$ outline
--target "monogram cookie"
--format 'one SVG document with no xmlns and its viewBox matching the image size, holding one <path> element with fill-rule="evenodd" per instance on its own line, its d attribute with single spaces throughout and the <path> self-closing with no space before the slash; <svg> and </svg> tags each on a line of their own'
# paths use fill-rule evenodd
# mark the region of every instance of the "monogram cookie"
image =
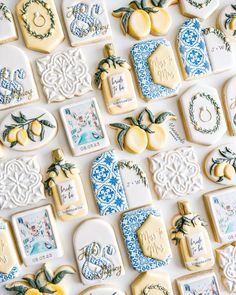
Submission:
<svg viewBox="0 0 236 295">
<path fill-rule="evenodd" d="M 236 20 L 235 16 L 236 10 L 236 5 L 232 4 L 225 6 L 221 11 L 218 17 L 218 26 L 232 42 L 236 42 Z"/>
<path fill-rule="evenodd" d="M 12 216 L 12 220 L 14 232 L 16 236 L 17 242 L 24 264 L 28 266 L 40 263 L 63 256 L 63 250 L 57 230 L 53 210 L 51 205 L 47 205 L 29 210 L 23 212 L 17 213 Z"/>
<path fill-rule="evenodd" d="M 103 220 L 98 218 L 93 218 L 85 221 L 80 224 L 75 233 L 73 241 L 74 245 L 74 249 L 79 272 L 81 280 L 83 284 L 94 284 L 113 279 L 118 278 L 124 275 L 125 271 L 123 265 L 115 234 L 113 229 L 110 224 Z M 87 234 L 93 232 L 92 236 Z"/>
<path fill-rule="evenodd" d="M 0 218 L 0 238 L 1 236 L 0 245 L 0 284 L 11 280 L 17 277 L 21 268 L 21 264 L 12 232 L 12 229 L 9 221 Z"/>
<path fill-rule="evenodd" d="M 23 51 L 16 47 L 11 45 L 2 45 L 0 48 L 0 56 L 4 56 L 0 62 L 0 110 L 1 110 L 19 105 L 29 103 L 39 99 L 39 97 L 31 68 L 30 63 L 27 57 Z"/>
<path fill-rule="evenodd" d="M 223 93 L 224 104 L 226 112 L 226 116 L 228 123 L 230 135 L 235 136 L 236 134 L 236 99 L 235 90 L 236 80 L 236 76 L 234 76 L 225 84 L 224 88 Z"/>
<path fill-rule="evenodd" d="M 18 38 L 18 37 L 13 16 L 10 10 L 6 4 L 2 2 L 0 2 L 0 44 L 1 44 L 17 40 Z"/>
<path fill-rule="evenodd" d="M 24 40 L 26 47 L 33 50 L 45 53 L 50 53 L 64 40 L 64 36 L 62 28 L 55 4 L 53 0 L 20 0 L 16 6 L 16 12 L 18 19 L 20 27 Z"/>
<path fill-rule="evenodd" d="M 104 98 L 107 108 L 108 112 L 112 114 L 119 114 L 129 112 L 137 108 L 137 101 L 131 74 L 131 67 L 125 60 L 120 57 L 115 56 L 114 46 L 110 43 L 105 45 L 104 50 L 105 58 L 100 61 L 98 65 L 97 71 L 95 74 L 95 83 L 98 88 L 102 90 Z"/>
<path fill-rule="evenodd" d="M 236 238 L 236 228 L 235 224 L 236 216 L 236 186 L 231 186 L 233 187 L 228 187 L 208 192 L 204 194 L 204 200 L 208 213 L 211 223 L 214 235 L 216 241 L 220 243 L 234 241 Z"/>
<path fill-rule="evenodd" d="M 197 272 L 197 273 L 184 276 L 177 279 L 176 280 L 177 285 L 179 292 L 180 295 L 189 295 L 202 294 L 217 295 L 221 295 L 221 293 L 218 282 L 216 274 L 213 271 L 209 270 L 210 271 Z"/>
<path fill-rule="evenodd" d="M 181 0 L 179 1 L 182 14 L 188 17 L 195 17 L 200 19 L 203 20 L 207 19 L 210 15 L 212 15 L 217 8 L 218 8 L 220 1 L 218 0 L 204 0 L 200 1 L 196 0 Z"/>
<path fill-rule="evenodd" d="M 79 295 L 125 295 L 125 293 L 119 290 L 112 286 L 107 285 L 103 285 L 97 286 L 99 285 L 91 287 L 90 287 L 80 293 Z"/>
<path fill-rule="evenodd" d="M 234 144 L 226 144 L 218 147 L 211 152 L 210 152 L 205 161 L 205 171 L 208 178 L 214 182 L 220 184 L 225 185 L 229 185 L 236 184 L 236 149 Z"/>
<path fill-rule="evenodd" d="M 37 67 L 39 74 L 41 78 L 41 82 L 47 99 L 49 103 L 63 101 L 66 99 L 70 99 L 76 96 L 80 96 L 92 90 L 91 81 L 91 77 L 88 71 L 88 67 L 84 57 L 80 49 L 72 49 L 61 52 L 58 52 L 52 55 L 48 55 L 44 57 L 37 60 Z"/>
<path fill-rule="evenodd" d="M 190 141 L 204 145 L 210 145 L 214 144 L 226 133 L 227 129 L 226 122 L 224 116 L 223 110 L 219 96 L 216 89 L 212 87 L 199 84 L 190 88 L 183 94 L 179 100 L 179 104 L 185 121 L 184 128 L 185 126 L 186 135 Z"/>
<path fill-rule="evenodd" d="M 97 0 L 93 1 L 89 0 L 84 1 L 78 0 L 62 0 L 62 10 L 67 31 L 70 40 L 71 46 L 75 46 L 82 45 L 87 43 L 101 41 L 105 39 L 111 38 L 112 34 L 111 28 L 108 15 L 106 9 L 105 0 Z"/>
<path fill-rule="evenodd" d="M 134 45 L 131 49 L 130 54 L 131 60 L 133 64 L 135 72 L 140 94 L 143 99 L 150 101 L 159 98 L 171 97 L 177 94 L 181 85 L 181 80 L 178 68 L 176 61 L 170 42 L 165 39 L 161 38 L 141 42 Z"/>
<path fill-rule="evenodd" d="M 32 108 L 28 108 L 18 109 L 14 111 L 7 115 L 0 125 L 0 138 L 3 144 L 7 147 L 13 150 L 22 151 L 29 151 L 33 150 L 38 149 L 49 143 L 56 135 L 57 131 L 57 124 L 56 120 L 52 114 L 45 109 L 37 107 Z"/>
<path fill-rule="evenodd" d="M 184 147 L 173 150 L 160 152 L 152 157 L 150 159 L 150 167 L 152 175 L 153 180 L 155 185 L 155 190 L 157 194 L 160 199 L 173 199 L 179 197 L 185 197 L 185 196 L 196 192 L 202 189 L 203 185 L 203 180 L 200 167 L 198 163 L 197 155 L 192 147 Z"/>
<path fill-rule="evenodd" d="M 0 176 L 0 209 L 11 209 L 16 208 L 23 207 L 35 204 L 45 199 L 41 173 L 40 172 L 40 167 L 36 159 L 37 158 L 33 158 L 21 157 L 23 158 L 7 160 L 9 161 L 0 162 L 0 168 L 2 172 Z"/>
<path fill-rule="evenodd" d="M 131 264 L 134 269 L 139 272 L 143 272 L 148 270 L 155 269 L 167 265 L 170 261 L 172 257 L 171 249 L 169 243 L 168 237 L 164 223 L 159 211 L 151 207 L 146 207 L 124 213 L 121 220 L 121 228 L 123 236 L 127 249 Z"/>
<path fill-rule="evenodd" d="M 172 228 L 170 229 L 170 233 L 171 239 L 174 244 L 179 246 L 180 251 L 182 255 L 183 262 L 186 268 L 191 271 L 200 270 L 206 270 L 212 267 L 215 262 L 210 240 L 207 230 L 203 221 L 198 214 L 194 213 L 191 209 L 190 204 L 186 201 L 178 202 L 179 214 L 174 217 L 172 223 Z"/>
<path fill-rule="evenodd" d="M 16 281 L 12 283 L 7 284 L 5 287 L 7 291 L 11 291 L 19 293 L 23 295 L 28 295 L 51 294 L 66 294 L 65 287 L 61 283 L 64 279 L 66 275 L 70 274 L 70 275 L 75 273 L 75 270 L 71 266 L 67 265 L 63 265 L 59 267 L 53 272 L 50 270 L 46 264 L 41 268 L 34 274 L 26 274 L 21 281 Z"/>
</svg>

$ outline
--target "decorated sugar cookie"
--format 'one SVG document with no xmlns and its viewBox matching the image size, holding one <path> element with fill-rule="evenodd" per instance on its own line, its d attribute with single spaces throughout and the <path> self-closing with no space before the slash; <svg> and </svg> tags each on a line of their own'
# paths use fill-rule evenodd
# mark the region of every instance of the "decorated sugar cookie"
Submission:
<svg viewBox="0 0 236 295">
<path fill-rule="evenodd" d="M 73 242 L 76 259 L 81 280 L 83 284 L 94 284 L 113 279 L 123 276 L 125 273 L 120 253 L 114 231 L 110 224 L 98 218 L 92 218 L 81 223 L 75 232 Z M 92 235 L 88 235 L 88 233 L 93 233 Z"/>
<path fill-rule="evenodd" d="M 174 217 L 172 223 L 172 227 L 170 230 L 171 239 L 175 244 L 179 246 L 180 251 L 182 255 L 183 262 L 186 268 L 191 271 L 200 270 L 206 270 L 210 268 L 214 265 L 214 256 L 212 251 L 210 239 L 206 228 L 204 223 L 198 214 L 194 213 L 190 207 L 190 204 L 186 201 L 178 202 L 179 214 Z"/>
<path fill-rule="evenodd" d="M 182 95 L 179 101 L 180 106 L 183 116 L 185 124 L 184 123 L 185 130 L 189 140 L 203 145 L 210 145 L 214 144 L 224 135 L 227 130 L 226 122 L 224 116 L 223 110 L 219 96 L 215 88 L 199 84 L 191 87 Z"/>
<path fill-rule="evenodd" d="M 184 15 L 188 17 L 195 17 L 200 19 L 203 20 L 207 19 L 218 7 L 220 2 L 219 0 L 180 0 L 180 7 L 183 14 Z"/>
<path fill-rule="evenodd" d="M 135 208 L 151 204 L 152 200 L 150 189 L 148 183 L 147 177 L 142 168 L 138 164 L 125 160 L 118 161 L 114 151 L 110 150 L 103 153 L 94 159 L 91 170 L 91 176 L 92 186 L 100 215 L 107 215 L 121 212 L 130 208 Z"/>
<path fill-rule="evenodd" d="M 161 272 L 154 272 L 148 271 L 141 274 L 135 279 L 131 285 L 132 295 L 148 294 L 165 295 L 172 295 L 174 294 L 172 288 L 171 282 L 169 277 L 167 273 Z"/>
<path fill-rule="evenodd" d="M 14 232 L 16 236 L 17 244 L 21 254 L 21 256 L 25 265 L 28 266 L 40 263 L 63 256 L 63 250 L 57 230 L 53 210 L 51 205 L 46 205 L 44 206 L 17 213 L 12 216 L 12 220 Z"/>
<path fill-rule="evenodd" d="M 226 84 L 224 87 L 223 96 L 225 109 L 226 111 L 226 116 L 228 123 L 230 135 L 235 136 L 236 134 L 236 97 L 235 93 L 236 85 L 236 76 L 233 76 Z"/>
<path fill-rule="evenodd" d="M 147 5 L 151 7 L 158 7 L 162 8 L 160 7 L 166 8 L 174 4 L 178 3 L 179 0 L 146 0 Z"/>
<path fill-rule="evenodd" d="M 49 103 L 61 101 L 72 98 L 75 96 L 80 96 L 92 90 L 91 81 L 91 77 L 88 71 L 88 67 L 86 62 L 80 49 L 70 49 L 65 51 L 52 54 L 37 60 L 37 68 L 39 73 L 41 77 L 41 82 L 43 86 L 44 92 Z"/>
<path fill-rule="evenodd" d="M 199 78 L 211 74 L 212 70 L 203 34 L 200 22 L 198 19 L 189 19 L 184 22 L 180 28 L 177 37 L 177 50 L 179 55 L 183 76 L 185 80 L 189 80 Z"/>
<path fill-rule="evenodd" d="M 33 50 L 45 53 L 50 53 L 64 40 L 64 36 L 62 28 L 55 4 L 53 0 L 20 0 L 16 6 L 16 12 L 18 19 L 20 27 L 24 40 L 26 47 Z"/>
<path fill-rule="evenodd" d="M 87 43 L 101 41 L 110 38 L 112 35 L 111 28 L 108 15 L 106 9 L 105 0 L 97 0 L 93 1 L 89 0 L 84 1 L 78 0 L 63 0 L 62 5 L 62 10 L 67 31 L 70 40 L 71 46 L 75 46 L 82 45 Z"/>
<path fill-rule="evenodd" d="M 29 151 L 41 148 L 43 146 L 48 143 L 56 136 L 57 130 L 57 123 L 53 115 L 46 110 L 42 108 L 36 107 L 27 107 L 29 108 L 18 109 L 7 115 L 0 125 L 0 136 L 1 140 L 5 146 L 11 149 L 19 151 Z"/>
<path fill-rule="evenodd" d="M 172 255 L 166 230 L 164 222 L 158 210 L 151 207 L 142 208 L 124 213 L 121 220 L 121 228 L 128 253 L 132 266 L 135 270 L 139 272 L 143 272 L 148 270 L 155 269 L 167 265 L 171 259 Z"/>
<path fill-rule="evenodd" d="M 45 198 L 43 188 L 42 180 L 42 176 L 40 172 L 40 167 L 36 158 L 23 157 L 18 159 L 12 159 L 4 162 L 0 162 L 0 168 L 1 172 L 0 177 L 0 209 L 10 209 L 22 207 L 35 204 L 39 202 Z"/>
<path fill-rule="evenodd" d="M 203 185 L 203 180 L 200 167 L 198 161 L 196 154 L 193 147 L 184 147 L 173 150 L 160 152 L 150 158 L 150 167 L 152 175 L 153 180 L 155 185 L 155 190 L 157 194 L 160 199 L 173 199 L 179 197 L 185 197 L 185 196 L 196 192 L 202 189 Z"/>
<path fill-rule="evenodd" d="M 159 98 L 171 97 L 177 94 L 181 85 L 181 80 L 178 68 L 176 61 L 170 42 L 165 39 L 155 39 L 151 40 L 145 41 L 136 44 L 132 47 L 130 52 L 131 60 L 133 64 L 139 89 L 140 94 L 143 99 L 150 101 Z"/>
<path fill-rule="evenodd" d="M 221 11 L 218 17 L 218 25 L 219 27 L 232 42 L 236 42 L 236 5 L 232 4 L 225 6 Z"/>
<path fill-rule="evenodd" d="M 130 2 L 128 7 L 122 7 L 113 11 L 113 16 L 121 18 L 121 22 L 120 23 L 122 30 L 124 34 L 128 34 L 134 38 L 139 40 L 145 38 L 150 34 L 155 35 L 163 35 L 167 34 L 172 24 L 172 20 L 170 15 L 161 5 L 162 1 L 151 1 L 151 7 L 147 6 L 146 2 L 142 0 L 141 1 L 137 0 L 139 1 L 134 1 Z"/>
<path fill-rule="evenodd" d="M 137 103 L 136 96 L 130 71 L 131 67 L 125 60 L 119 57 L 115 56 L 113 44 L 105 44 L 104 50 L 105 58 L 101 60 L 98 66 L 97 71 L 95 74 L 95 83 L 98 88 L 102 90 L 104 98 L 107 108 L 108 112 L 112 114 L 119 114 L 129 112 L 137 108 Z"/>
<path fill-rule="evenodd" d="M 1 259 L 0 268 L 0 284 L 11 280 L 17 277 L 21 268 L 21 262 L 18 253 L 14 238 L 12 233 L 12 229 L 9 221 L 0 218 L 0 234 L 1 240 L 0 255 Z"/>
<path fill-rule="evenodd" d="M 211 152 L 207 157 L 205 161 L 205 171 L 208 178 L 214 182 L 224 185 L 231 185 L 235 183 L 236 183 L 236 149 L 234 144 L 226 144 L 218 147 Z"/>
<path fill-rule="evenodd" d="M 17 292 L 17 294 L 28 295 L 54 294 L 61 295 L 69 295 L 66 291 L 64 286 L 61 285 L 61 283 L 64 279 L 66 275 L 70 275 L 75 273 L 75 270 L 71 266 L 67 265 L 63 265 L 59 267 L 53 272 L 50 270 L 46 264 L 41 268 L 34 274 L 27 274 L 23 277 L 21 281 L 17 281 L 10 283 L 5 286 L 6 290 L 9 291 Z"/>
<path fill-rule="evenodd" d="M 9 42 L 14 41 L 18 39 L 18 37 L 14 21 L 13 16 L 10 10 L 6 4 L 2 2 L 0 2 L 0 44 Z"/>
<path fill-rule="evenodd" d="M 96 286 L 90 287 L 78 294 L 81 295 L 125 295 L 125 293 L 121 291 L 110 285 L 98 285 Z"/>
<path fill-rule="evenodd" d="M 48 194 L 52 196 L 57 209 L 57 213 L 58 217 L 62 220 L 68 220 L 81 217 L 87 215 L 88 211 L 87 203 L 83 186 L 80 175 L 80 171 L 77 169 L 75 164 L 67 162 L 64 157 L 63 151 L 61 149 L 57 149 L 52 152 L 53 163 L 49 167 L 47 171 L 47 175 L 48 177 L 44 184 Z"/>
<path fill-rule="evenodd" d="M 235 293 L 236 289 L 236 274 L 235 270 L 236 258 L 236 243 L 234 242 L 231 244 L 227 244 L 217 249 L 216 250 L 216 254 L 217 260 L 220 270 L 221 277 L 222 283 L 227 291 L 227 292 L 231 293 Z"/>
<path fill-rule="evenodd" d="M 8 45 L 2 45 L 0 48 L 0 56 L 4 56 L 0 62 L 0 110 L 35 101 L 39 98 L 36 86 L 30 64 L 28 59 L 24 52 L 18 48 L 14 46 Z"/>
<path fill-rule="evenodd" d="M 61 117 L 66 133 L 70 147 L 74 156 L 80 156 L 92 152 L 100 150 L 110 145 L 109 141 L 103 121 L 101 116 L 100 111 L 95 98 L 91 98 L 69 105 L 64 106 L 60 109 L 60 113 Z"/>
<path fill-rule="evenodd" d="M 204 199 L 206 207 L 211 223 L 214 235 L 216 241 L 221 243 L 225 242 L 234 241 L 236 238 L 236 228 L 235 224 L 236 216 L 236 187 L 234 186 L 232 187 L 228 187 L 208 192 L 204 194 Z"/>
<path fill-rule="evenodd" d="M 124 149 L 131 153 L 140 154 L 146 149 L 153 150 L 158 150 L 165 146 L 167 139 L 167 133 L 166 128 L 164 124 L 166 120 L 175 120 L 176 116 L 170 112 L 161 112 L 156 118 L 150 110 L 146 108 L 139 114 L 137 118 L 131 117 L 125 118 L 131 122 L 131 125 L 123 123 L 114 123 L 110 124 L 111 127 L 120 130 L 117 136 L 117 140 L 121 149 Z M 145 114 L 147 114 L 149 119 L 148 123 L 146 124 L 143 123 L 143 119 Z"/>
<path fill-rule="evenodd" d="M 205 271 L 199 272 L 181 277 L 177 279 L 176 280 L 177 285 L 179 292 L 180 295 L 189 295 L 202 294 L 217 295 L 221 295 L 221 293 L 218 282 L 216 274 L 213 271 L 209 270 L 210 271 Z"/>
</svg>

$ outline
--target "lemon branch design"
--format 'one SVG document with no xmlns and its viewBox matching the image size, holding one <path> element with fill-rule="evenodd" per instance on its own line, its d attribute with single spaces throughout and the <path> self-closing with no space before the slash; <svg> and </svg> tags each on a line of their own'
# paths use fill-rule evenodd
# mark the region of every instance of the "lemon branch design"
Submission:
<svg viewBox="0 0 236 295">
<path fill-rule="evenodd" d="M 41 114 L 40 116 L 33 118 L 28 119 L 22 112 L 19 112 L 19 116 L 11 115 L 12 119 L 15 123 L 15 124 L 5 126 L 6 129 L 3 132 L 3 141 L 7 140 L 7 141 L 12 144 L 10 146 L 11 148 L 18 144 L 23 145 L 27 145 L 29 141 L 30 140 L 34 142 L 36 142 L 36 138 L 37 136 L 41 142 L 44 139 L 45 135 L 45 127 L 50 128 L 55 128 L 55 127 L 52 123 L 47 120 L 42 119 L 40 120 L 45 114 Z"/>
<path fill-rule="evenodd" d="M 152 5 L 156 7 L 164 7 L 165 3 L 166 5 L 167 0 L 151 0 Z"/>
<path fill-rule="evenodd" d="M 225 29 L 227 30 L 229 27 L 231 23 L 236 17 L 236 12 L 231 12 L 233 13 L 227 14 L 225 14 L 226 18 L 225 23 Z M 232 7 L 234 11 L 236 11 L 236 5 L 231 4 L 233 5 L 230 6 Z M 236 36 L 236 30 L 234 30 L 234 34 L 232 35 Z"/>
</svg>

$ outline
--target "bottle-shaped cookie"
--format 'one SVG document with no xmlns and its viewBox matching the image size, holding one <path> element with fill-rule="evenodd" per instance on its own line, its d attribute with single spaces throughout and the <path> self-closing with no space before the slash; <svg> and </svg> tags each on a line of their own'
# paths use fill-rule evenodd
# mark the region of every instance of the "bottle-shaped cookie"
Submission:
<svg viewBox="0 0 236 295">
<path fill-rule="evenodd" d="M 214 257 L 208 233 L 202 220 L 198 215 L 191 210 L 190 205 L 187 201 L 178 202 L 179 214 L 174 217 L 172 223 L 171 234 L 171 238 L 174 243 L 179 246 L 182 256 L 184 264 L 187 269 L 191 271 L 200 271 L 205 270 L 211 268 L 214 264 Z"/>
<path fill-rule="evenodd" d="M 74 164 L 65 161 L 63 151 L 60 149 L 55 149 L 52 153 L 53 162 L 47 171 L 48 178 L 45 182 L 45 189 L 47 190 L 48 194 L 53 196 L 54 201 L 57 211 L 58 217 L 62 220 L 68 220 L 81 217 L 87 215 L 88 211 L 87 204 L 84 191 L 82 182 L 79 173 L 79 171 Z"/>
<path fill-rule="evenodd" d="M 130 73 L 131 68 L 129 64 L 123 59 L 119 57 L 115 56 L 114 48 L 112 44 L 105 44 L 104 50 L 105 58 L 98 64 L 98 68 L 95 74 L 95 82 L 98 88 L 102 89 L 104 97 L 108 112 L 112 114 L 120 114 L 132 111 L 137 108 L 137 103 L 131 72 Z"/>
</svg>

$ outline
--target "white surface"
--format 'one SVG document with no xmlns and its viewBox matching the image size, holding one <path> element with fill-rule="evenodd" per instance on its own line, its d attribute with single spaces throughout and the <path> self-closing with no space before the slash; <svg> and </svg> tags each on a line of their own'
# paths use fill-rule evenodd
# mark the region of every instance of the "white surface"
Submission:
<svg viewBox="0 0 236 295">
<path fill-rule="evenodd" d="M 101 92 L 96 90 L 94 93 L 85 94 L 82 98 L 76 98 L 68 102 L 58 103 L 47 105 L 47 101 L 43 94 L 42 88 L 36 71 L 35 60 L 46 55 L 40 53 L 31 51 L 25 48 L 21 33 L 20 34 L 20 39 L 12 44 L 16 45 L 23 49 L 30 59 L 32 63 L 40 95 L 40 100 L 31 106 L 41 105 L 46 108 L 56 116 L 59 126 L 59 131 L 57 136 L 49 145 L 44 147 L 36 152 L 18 153 L 4 148 L 4 157 L 11 158 L 22 155 L 37 155 L 44 175 L 47 167 L 51 164 L 51 158 L 50 151 L 55 148 L 60 147 L 64 149 L 67 159 L 75 162 L 81 170 L 81 175 L 84 186 L 89 208 L 89 213 L 88 217 L 98 216 L 98 212 L 92 192 L 89 176 L 90 167 L 93 159 L 102 152 L 85 155 L 79 158 L 72 157 L 71 153 L 59 115 L 59 108 L 64 105 L 82 100 L 91 97 L 96 96 L 104 119 L 106 124 L 110 122 L 122 121 L 127 115 L 113 116 L 107 113 Z M 176 200 L 167 200 L 159 201 L 154 190 L 154 186 L 152 181 L 147 158 L 155 154 L 155 152 L 147 151 L 138 156 L 129 154 L 125 152 L 120 151 L 116 141 L 116 134 L 113 129 L 107 128 L 112 146 L 117 150 L 118 160 L 128 158 L 140 163 L 145 170 L 148 176 L 153 198 L 153 205 L 160 209 L 164 218 L 167 228 L 170 227 L 172 217 L 177 213 Z M 105 0 L 107 5 L 113 32 L 114 41 L 117 55 L 128 58 L 129 48 L 137 42 L 129 36 L 125 37 L 120 29 L 119 20 L 111 16 L 112 10 L 125 5 L 130 1 L 127 0 Z M 81 220 L 77 220 L 66 222 L 62 222 L 58 220 L 57 225 L 64 247 L 65 255 L 61 258 L 53 260 L 50 265 L 53 269 L 62 264 L 70 264 L 76 267 L 76 263 L 72 245 L 72 237 L 75 230 Z M 119 227 L 119 222 L 121 214 L 103 217 L 101 217 L 115 227 L 117 237 L 127 275 L 113 282 L 120 290 L 126 290 L 128 295 L 130 295 L 130 283 L 137 277 L 138 273 L 131 268 L 127 256 L 127 252 L 124 245 Z M 200 213 L 209 222 L 203 202 L 202 194 L 212 189 L 222 188 L 221 186 L 213 183 L 204 176 L 204 190 L 201 191 L 187 197 L 194 211 Z M 147 103 L 138 97 L 139 109 L 132 114 L 136 114 L 147 105 L 155 114 L 161 111 L 168 110 L 174 111 L 179 118 L 179 114 L 177 107 L 177 97 L 165 99 L 151 103 Z M 85 46 L 82 49 L 89 66 L 90 72 L 92 75 L 96 70 L 97 63 L 103 58 L 103 46 L 105 42 Z M 175 278 L 191 273 L 182 266 L 180 255 L 177 247 L 172 244 L 173 258 L 169 265 L 160 269 L 169 273 L 173 284 Z M 236 74 L 236 70 L 210 76 L 201 79 L 200 82 L 217 88 L 220 95 L 225 81 Z M 171 41 L 173 47 L 174 47 L 177 30 L 182 23 L 186 18 L 180 15 L 179 7 L 176 5 L 168 9 L 172 15 L 174 20 L 173 25 L 167 38 Z M 80 282 L 79 277 L 77 274 L 73 276 L 65 278 L 68 283 L 68 295 L 76 295 L 85 288 Z M 198 155 L 199 162 L 203 168 L 203 158 L 215 147 L 206 147 L 192 143 Z M 186 145 L 191 144 L 183 140 L 176 142 L 170 134 L 166 148 L 173 148 L 179 146 L 183 146 L 182 141 Z M 220 10 L 218 9 L 207 21 L 203 23 L 203 27 L 214 26 L 216 23 L 217 16 Z M 236 138 L 230 137 L 227 133 L 217 144 L 217 146 L 224 143 L 231 142 L 236 143 Z M 179 96 L 188 88 L 196 83 L 196 81 L 183 82 Z M 181 139 L 184 138 L 184 134 L 182 124 L 180 118 L 177 121 L 177 130 Z M 41 264 L 33 267 L 23 268 L 20 275 L 32 272 L 41 267 Z M 1 216 L 7 218 L 21 209 L 1 211 Z M 55 50 L 57 51 L 69 48 L 69 42 L 66 35 L 66 40 Z M 213 249 L 222 245 L 214 242 L 210 225 L 209 224 L 208 229 L 212 243 Z M 0 111 L 0 120 L 4 117 L 13 110 Z M 6 0 L 12 10 L 17 1 L 15 0 Z M 11 294 L 2 287 L 0 287 L 0 294 L 3 295 Z M 221 7 L 233 1 L 227 0 L 221 0 Z M 57 7 L 60 8 L 61 0 L 56 0 Z M 219 279 L 219 270 L 216 265 L 215 270 Z M 236 47 L 234 44 L 234 52 L 236 55 Z M 177 294 L 174 283 L 174 293 Z M 221 290 L 223 290 L 222 284 L 220 283 Z M 6 57 L 0 56 L 1 59 Z M 228 293 L 222 292 L 223 295 Z"/>
</svg>

